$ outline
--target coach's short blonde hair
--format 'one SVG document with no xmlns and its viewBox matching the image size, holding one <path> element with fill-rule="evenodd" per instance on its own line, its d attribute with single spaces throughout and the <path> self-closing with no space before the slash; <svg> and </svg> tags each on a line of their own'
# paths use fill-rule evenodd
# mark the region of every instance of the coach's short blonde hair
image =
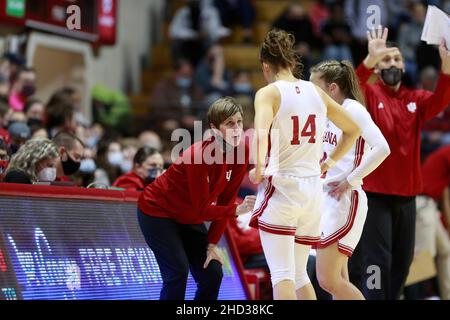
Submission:
<svg viewBox="0 0 450 320">
<path fill-rule="evenodd" d="M 225 97 L 217 100 L 211 105 L 208 111 L 208 123 L 209 125 L 213 124 L 217 128 L 227 119 L 232 116 L 233 116 L 239 112 L 244 117 L 243 109 L 241 105 L 232 97 Z"/>
</svg>

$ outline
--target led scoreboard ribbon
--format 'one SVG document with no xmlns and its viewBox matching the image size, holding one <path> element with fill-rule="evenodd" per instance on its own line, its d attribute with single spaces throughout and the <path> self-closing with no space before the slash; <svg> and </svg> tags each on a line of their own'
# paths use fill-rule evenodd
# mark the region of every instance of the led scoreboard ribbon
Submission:
<svg viewBox="0 0 450 320">
<path fill-rule="evenodd" d="M 35 186 L 20 187 L 33 190 L 35 194 L 27 197 L 11 192 L 5 192 L 6 185 L 0 183 L 0 299 L 50 299 L 54 300 L 75 299 L 158 299 L 162 281 L 158 266 L 152 251 L 148 248 L 137 224 L 136 207 L 135 201 L 125 201 L 120 191 L 101 191 L 111 199 L 95 198 L 93 191 L 77 191 L 80 195 L 78 200 L 71 190 L 79 189 Z M 239 268 L 235 262 L 227 240 L 224 238 L 218 243 L 226 258 L 223 268 L 224 274 L 219 299 L 247 299 L 247 294 Z M 196 288 L 195 282 L 190 274 L 187 286 L 186 299 L 193 299 Z M 38 195 L 40 189 L 60 193 L 56 196 Z M 70 199 L 64 199 L 65 191 Z M 85 193 L 90 193 L 90 197 L 86 197 Z"/>
</svg>

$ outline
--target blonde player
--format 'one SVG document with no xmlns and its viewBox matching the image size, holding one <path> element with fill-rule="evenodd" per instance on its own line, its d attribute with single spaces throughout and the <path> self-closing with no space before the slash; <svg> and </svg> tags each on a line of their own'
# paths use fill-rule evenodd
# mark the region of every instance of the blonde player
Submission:
<svg viewBox="0 0 450 320">
<path fill-rule="evenodd" d="M 390 153 L 389 146 L 381 132 L 372 120 L 370 115 L 364 107 L 364 101 L 355 72 L 350 62 L 326 61 L 314 66 L 311 70 L 311 81 L 322 89 L 349 112 L 362 129 L 361 135 L 351 149 L 324 174 L 324 198 L 321 222 L 321 241 L 318 247 L 316 262 L 317 276 L 321 287 L 328 292 L 333 295 L 334 299 L 364 299 L 362 293 L 349 282 L 347 266 L 348 260 L 360 239 L 367 213 L 367 198 L 361 187 L 362 179 L 378 167 Z M 324 155 L 323 160 L 327 159 L 331 165 L 335 162 L 330 157 L 342 136 L 342 130 L 335 125 L 331 118 L 327 125 L 324 136 Z"/>
<path fill-rule="evenodd" d="M 259 189 L 255 206 L 250 225 L 259 229 L 264 253 L 270 269 L 274 295 L 274 299 L 317 299 L 306 271 L 306 267 L 311 247 L 320 241 L 320 213 L 322 198 L 321 170 L 328 169 L 327 162 L 321 167 L 319 163 L 323 153 L 322 142 L 327 116 L 343 130 L 343 136 L 332 155 L 333 159 L 338 160 L 352 147 L 360 133 L 360 129 L 345 110 L 319 88 L 307 81 L 300 80 L 297 72 L 299 65 L 293 48 L 294 37 L 283 31 L 273 30 L 268 33 L 262 46 L 260 54 L 264 76 L 269 84 L 258 91 L 255 98 L 256 160 L 256 168 L 249 174 L 254 183 L 263 182 Z"/>
</svg>

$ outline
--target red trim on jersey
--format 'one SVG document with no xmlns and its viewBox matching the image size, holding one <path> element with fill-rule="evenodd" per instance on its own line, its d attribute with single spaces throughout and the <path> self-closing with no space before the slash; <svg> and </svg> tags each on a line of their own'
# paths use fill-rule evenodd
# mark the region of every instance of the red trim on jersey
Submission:
<svg viewBox="0 0 450 320">
<path fill-rule="evenodd" d="M 272 123 L 269 129 L 268 138 L 268 149 L 266 159 L 265 168 L 267 168 L 269 164 L 270 159 L 271 145 L 271 135 Z"/>
<path fill-rule="evenodd" d="M 356 169 L 360 164 L 362 160 L 362 158 L 364 154 L 364 150 L 365 140 L 361 137 L 359 137 L 356 143 L 355 156 L 354 162 L 354 166 L 352 171 Z"/>
<path fill-rule="evenodd" d="M 305 245 L 309 245 L 316 246 L 319 242 L 320 244 L 320 236 L 315 237 L 301 236 L 296 236 L 295 239 L 295 243 Z"/>
<path fill-rule="evenodd" d="M 359 195 L 358 193 L 356 190 L 352 191 L 351 202 L 350 212 L 349 216 L 345 225 L 335 232 L 329 236 L 321 240 L 319 247 L 325 247 L 339 239 L 343 237 L 352 229 L 356 215 L 358 207 Z"/>
<path fill-rule="evenodd" d="M 275 190 L 275 189 L 272 184 L 272 177 L 271 175 L 268 179 L 268 184 L 264 195 L 264 199 L 260 206 L 252 215 L 249 225 L 254 228 L 258 228 L 258 219 L 262 214 L 267 206 L 269 200 L 273 194 Z"/>
<path fill-rule="evenodd" d="M 258 221 L 258 226 L 260 230 L 270 233 L 274 234 L 281 235 L 295 236 L 296 228 L 297 227 L 293 227 L 276 225 L 269 224 L 263 221 Z"/>
<path fill-rule="evenodd" d="M 350 247 L 342 244 L 340 243 L 338 243 L 338 248 L 339 252 L 340 252 L 349 257 L 351 257 L 353 253 L 353 248 Z"/>
</svg>

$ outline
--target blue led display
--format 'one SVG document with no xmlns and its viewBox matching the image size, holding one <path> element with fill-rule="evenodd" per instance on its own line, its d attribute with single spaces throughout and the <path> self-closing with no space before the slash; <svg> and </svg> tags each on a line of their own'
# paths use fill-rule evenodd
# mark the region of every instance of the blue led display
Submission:
<svg viewBox="0 0 450 320">
<path fill-rule="evenodd" d="M 137 223 L 135 203 L 89 200 L 73 200 L 12 197 L 0 196 L 0 298 L 9 300 L 22 299 L 28 300 L 35 299 L 69 300 L 78 299 L 158 299 L 162 281 L 158 266 L 152 251 L 147 246 Z M 222 239 L 219 244 L 225 256 L 224 273 L 219 299 L 246 299 L 245 292 L 226 241 Z M 193 299 L 197 285 L 189 274 L 186 299 Z"/>
</svg>

